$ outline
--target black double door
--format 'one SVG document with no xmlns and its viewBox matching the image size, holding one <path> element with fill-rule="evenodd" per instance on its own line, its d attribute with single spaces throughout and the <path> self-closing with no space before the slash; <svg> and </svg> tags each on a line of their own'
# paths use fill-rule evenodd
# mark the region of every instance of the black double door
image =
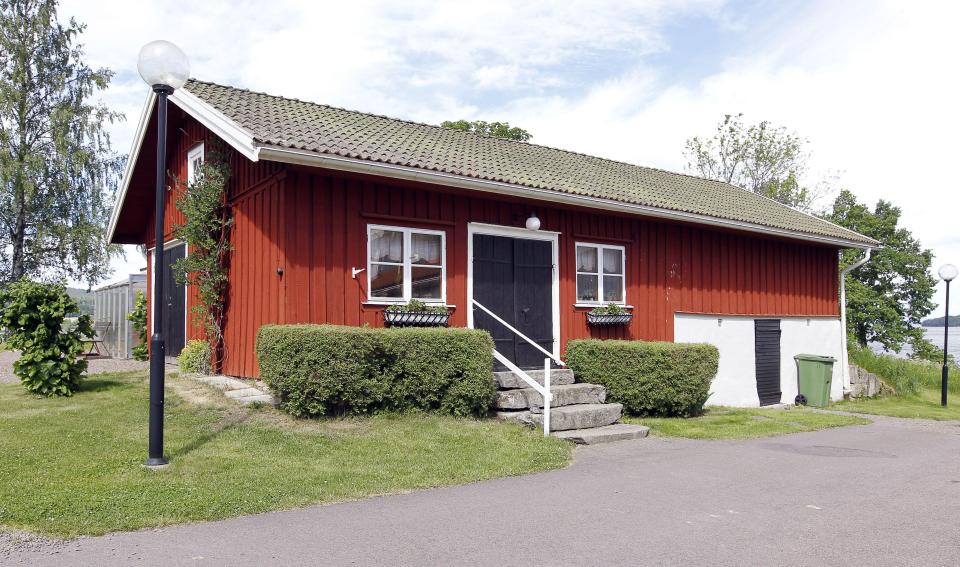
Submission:
<svg viewBox="0 0 960 567">
<path fill-rule="evenodd" d="M 772 405 L 781 403 L 781 337 L 780 320 L 774 319 L 756 319 L 755 324 L 755 357 L 757 388 L 760 405 Z"/>
<path fill-rule="evenodd" d="M 174 275 L 173 264 L 185 257 L 185 245 L 164 249 L 163 262 L 164 271 L 163 298 L 164 312 L 161 326 L 165 343 L 165 352 L 167 357 L 174 357 L 180 354 L 185 344 L 186 308 L 185 286 L 177 283 Z"/>
<path fill-rule="evenodd" d="M 552 243 L 547 241 L 478 234 L 473 236 L 473 298 L 549 352 L 553 352 L 553 258 Z M 545 355 L 480 309 L 473 307 L 474 327 L 487 330 L 492 335 L 496 350 L 522 369 L 542 368 Z"/>
</svg>

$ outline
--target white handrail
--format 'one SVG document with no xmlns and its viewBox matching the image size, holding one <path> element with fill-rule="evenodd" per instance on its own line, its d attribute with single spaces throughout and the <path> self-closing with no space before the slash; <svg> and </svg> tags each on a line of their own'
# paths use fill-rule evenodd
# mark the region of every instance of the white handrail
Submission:
<svg viewBox="0 0 960 567">
<path fill-rule="evenodd" d="M 518 376 L 532 388 L 543 396 L 543 431 L 545 437 L 549 436 L 551 422 L 550 418 L 551 410 L 551 403 L 553 396 L 550 390 L 551 386 L 551 360 L 555 361 L 561 366 L 565 366 L 564 362 L 547 351 L 474 299 L 473 303 L 510 330 L 547 355 L 544 361 L 544 382 L 542 386 L 505 356 L 494 348 L 493 355 L 496 360 Z"/>
<path fill-rule="evenodd" d="M 539 350 L 562 367 L 566 366 L 562 360 L 536 343 L 484 306 L 476 300 L 472 299 L 473 304 L 481 309 L 508 329 Z"/>
</svg>

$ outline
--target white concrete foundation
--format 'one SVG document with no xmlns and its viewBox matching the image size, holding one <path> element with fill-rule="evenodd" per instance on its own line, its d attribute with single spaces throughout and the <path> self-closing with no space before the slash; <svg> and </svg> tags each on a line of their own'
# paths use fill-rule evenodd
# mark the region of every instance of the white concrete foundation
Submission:
<svg viewBox="0 0 960 567">
<path fill-rule="evenodd" d="M 831 398 L 839 401 L 843 396 L 841 361 L 841 326 L 839 318 L 819 317 L 755 317 L 690 314 L 677 313 L 675 317 L 674 342 L 701 342 L 716 345 L 720 352 L 719 367 L 707 404 L 742 407 L 758 407 L 759 403 L 755 374 L 754 319 L 781 319 L 781 403 L 792 403 L 797 394 L 797 366 L 793 357 L 798 354 L 811 354 L 835 357 L 838 362 L 834 364 Z"/>
</svg>

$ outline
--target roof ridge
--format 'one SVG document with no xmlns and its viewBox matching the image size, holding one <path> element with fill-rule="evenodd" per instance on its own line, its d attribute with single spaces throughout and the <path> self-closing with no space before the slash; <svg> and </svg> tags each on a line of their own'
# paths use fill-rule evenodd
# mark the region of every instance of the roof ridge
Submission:
<svg viewBox="0 0 960 567">
<path fill-rule="evenodd" d="M 189 85 L 206 85 L 225 92 L 218 96 L 229 96 L 230 92 L 297 104 L 308 108 L 323 109 L 348 114 L 360 118 L 381 120 L 389 123 L 400 124 L 453 137 L 449 142 L 456 144 L 457 136 L 464 144 L 469 136 L 475 136 L 479 139 L 489 140 L 494 144 L 514 144 L 518 148 L 525 148 L 532 152 L 544 151 L 554 154 L 552 158 L 542 157 L 561 162 L 568 161 L 563 156 L 575 157 L 593 164 L 591 168 L 606 164 L 616 169 L 610 169 L 610 174 L 620 176 L 626 181 L 631 179 L 643 183 L 644 174 L 661 174 L 669 177 L 648 179 L 644 182 L 658 187 L 672 195 L 676 194 L 677 188 L 672 186 L 680 181 L 672 178 L 684 178 L 704 183 L 716 199 L 736 199 L 728 193 L 732 190 L 741 191 L 745 194 L 760 197 L 761 201 L 775 204 L 781 210 L 799 213 L 803 216 L 840 230 L 842 234 L 876 241 L 852 230 L 802 210 L 787 205 L 760 193 L 723 181 L 699 176 L 688 173 L 647 166 L 550 146 L 455 129 L 422 122 L 345 108 L 287 96 L 277 95 L 255 90 L 191 78 L 186 88 L 189 92 Z M 802 228 L 789 229 L 810 234 L 829 234 L 809 227 Z M 785 228 L 782 224 L 787 221 L 779 220 L 781 224 L 759 221 L 761 225 Z M 721 214 L 703 213 L 709 216 L 728 218 Z M 680 210 L 688 210 L 681 206 L 666 206 Z M 417 130 L 408 130 L 407 139 Z M 569 192 L 561 188 L 553 188 L 562 192 Z M 779 216 L 767 210 L 767 214 Z M 489 149 L 499 151 L 494 147 Z"/>
<path fill-rule="evenodd" d="M 331 109 L 360 115 L 431 128 L 445 132 L 453 132 L 457 135 L 471 135 L 492 140 L 499 143 L 520 144 L 580 156 L 605 162 L 669 174 L 682 176 L 702 181 L 721 184 L 752 193 L 748 190 L 724 181 L 694 175 L 689 173 L 642 165 L 621 160 L 603 157 L 572 150 L 542 144 L 527 142 L 485 134 L 449 128 L 434 124 L 357 110 L 280 95 L 198 79 L 190 77 L 190 82 L 205 84 L 232 90 Z"/>
</svg>

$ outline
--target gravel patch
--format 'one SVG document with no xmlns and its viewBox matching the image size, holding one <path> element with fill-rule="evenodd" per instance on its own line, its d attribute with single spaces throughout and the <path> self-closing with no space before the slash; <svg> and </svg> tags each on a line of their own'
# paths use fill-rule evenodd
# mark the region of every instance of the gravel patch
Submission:
<svg viewBox="0 0 960 567">
<path fill-rule="evenodd" d="M 89 360 L 88 371 L 88 375 L 107 373 L 146 370 L 150 367 L 148 362 L 129 359 L 97 358 L 93 358 Z M 0 351 L 0 383 L 15 383 L 20 382 L 13 372 L 13 363 L 19 356 L 19 352 L 8 350 Z"/>
</svg>

